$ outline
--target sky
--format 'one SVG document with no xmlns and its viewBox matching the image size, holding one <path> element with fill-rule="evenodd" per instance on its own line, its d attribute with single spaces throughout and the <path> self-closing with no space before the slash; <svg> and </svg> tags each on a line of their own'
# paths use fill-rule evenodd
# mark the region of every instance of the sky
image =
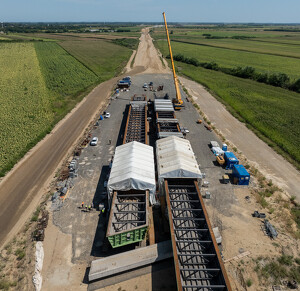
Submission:
<svg viewBox="0 0 300 291">
<path fill-rule="evenodd" d="M 162 12 L 165 10 L 168 22 L 227 22 L 231 23 L 235 22 L 274 23 L 300 23 L 300 0 L 194 0 L 0 0 L 0 22 L 104 22 L 162 22 Z"/>
</svg>

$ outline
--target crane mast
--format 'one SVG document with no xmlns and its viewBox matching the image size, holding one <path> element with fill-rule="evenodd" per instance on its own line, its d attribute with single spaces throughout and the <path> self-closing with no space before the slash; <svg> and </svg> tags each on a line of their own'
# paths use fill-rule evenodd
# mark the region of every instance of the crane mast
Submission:
<svg viewBox="0 0 300 291">
<path fill-rule="evenodd" d="M 163 14 L 165 26 L 167 38 L 169 51 L 172 67 L 172 69 L 174 81 L 176 93 L 176 98 L 173 99 L 173 102 L 175 110 L 180 110 L 183 104 L 183 102 L 180 91 L 179 86 L 179 82 L 176 74 L 175 69 L 172 52 L 168 29 L 167 24 L 165 13 L 164 11 Z"/>
</svg>

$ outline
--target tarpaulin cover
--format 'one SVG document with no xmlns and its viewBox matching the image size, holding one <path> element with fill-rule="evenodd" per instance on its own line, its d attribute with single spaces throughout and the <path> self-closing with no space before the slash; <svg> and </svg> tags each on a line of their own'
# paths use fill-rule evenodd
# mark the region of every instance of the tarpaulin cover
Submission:
<svg viewBox="0 0 300 291">
<path fill-rule="evenodd" d="M 158 171 L 158 179 L 161 184 L 165 178 L 197 178 L 197 179 L 202 177 L 193 151 L 191 145 L 189 141 L 175 136 L 172 136 L 158 140 L 157 139 L 156 146 L 157 163 Z"/>
<path fill-rule="evenodd" d="M 110 175 L 107 186 L 108 191 L 111 197 L 114 190 L 119 191 L 126 191 L 134 189 L 137 190 L 149 190 L 150 194 L 150 201 L 152 205 L 155 201 L 155 190 L 156 192 L 155 173 L 153 147 L 134 141 L 120 146 L 116 147 L 114 158 Z"/>
<path fill-rule="evenodd" d="M 213 152 L 215 156 L 223 155 L 224 153 L 224 151 L 219 147 L 212 147 L 212 152 Z"/>
</svg>

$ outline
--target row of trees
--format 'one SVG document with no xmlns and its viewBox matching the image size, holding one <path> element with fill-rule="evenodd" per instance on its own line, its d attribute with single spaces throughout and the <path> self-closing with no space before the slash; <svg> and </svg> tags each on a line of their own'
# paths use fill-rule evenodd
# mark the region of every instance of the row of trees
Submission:
<svg viewBox="0 0 300 291">
<path fill-rule="evenodd" d="M 208 33 L 205 33 L 201 35 L 203 36 L 207 39 L 246 39 L 255 38 L 255 36 L 248 36 L 242 35 L 226 36 L 220 36 L 212 35 Z"/>
<path fill-rule="evenodd" d="M 54 33 L 75 32 L 85 32 L 91 29 L 96 29 L 101 30 L 105 32 L 109 32 L 112 30 L 119 32 L 131 32 L 130 28 L 136 26 L 136 24 L 132 24 L 128 23 L 127 25 L 116 23 L 111 23 L 107 24 L 101 23 L 4 23 L 2 29 L 0 26 L 0 31 L 3 31 L 7 33 L 35 33 L 39 32 Z"/>
<path fill-rule="evenodd" d="M 242 78 L 255 80 L 256 81 L 274 86 L 279 87 L 290 90 L 300 93 L 300 79 L 295 81 L 291 81 L 289 76 L 284 73 L 270 73 L 272 74 L 256 72 L 255 68 L 249 66 L 243 67 L 238 67 L 230 68 L 220 67 L 217 63 L 213 62 L 201 62 L 194 58 L 186 57 L 182 54 L 178 54 L 174 56 L 174 60 L 185 63 L 193 65 L 197 67 L 202 67 L 208 69 L 222 72 L 231 75 Z M 168 55 L 167 58 L 171 58 Z"/>
</svg>

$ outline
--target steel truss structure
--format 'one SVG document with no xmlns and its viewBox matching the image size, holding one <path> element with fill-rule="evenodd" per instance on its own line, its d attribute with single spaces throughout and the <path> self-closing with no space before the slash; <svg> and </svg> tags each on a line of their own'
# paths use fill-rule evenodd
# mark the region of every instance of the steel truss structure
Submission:
<svg viewBox="0 0 300 291">
<path fill-rule="evenodd" d="M 148 144 L 148 136 L 147 131 L 148 133 L 147 118 L 147 106 L 145 102 L 140 102 L 140 103 L 137 101 L 130 105 L 124 135 L 123 144 L 128 143 L 133 141 L 137 141 L 146 144 Z"/>
<path fill-rule="evenodd" d="M 182 132 L 181 132 L 179 124 L 173 111 L 156 111 L 156 117 L 157 133 L 157 137 L 160 138 L 168 137 L 169 136 L 174 135 L 182 138 L 183 136 Z"/>
<path fill-rule="evenodd" d="M 166 121 L 159 121 L 158 120 L 157 125 L 158 132 L 180 132 L 180 130 L 178 122 Z"/>
<path fill-rule="evenodd" d="M 157 111 L 156 114 L 156 119 L 161 119 L 159 118 L 168 119 L 174 119 L 176 118 L 174 112 L 168 111 Z"/>
<path fill-rule="evenodd" d="M 191 291 L 201 290 L 205 291 L 220 290 L 231 290 L 228 278 L 219 251 L 205 208 L 197 182 L 197 180 L 182 178 L 165 180 L 165 188 L 171 234 L 178 290 Z"/>
<path fill-rule="evenodd" d="M 106 235 L 110 242 L 113 247 L 117 247 L 136 242 L 144 239 L 147 229 L 149 223 L 148 222 L 149 192 L 147 191 L 130 190 L 125 192 L 123 191 L 114 191 L 107 231 Z"/>
</svg>

